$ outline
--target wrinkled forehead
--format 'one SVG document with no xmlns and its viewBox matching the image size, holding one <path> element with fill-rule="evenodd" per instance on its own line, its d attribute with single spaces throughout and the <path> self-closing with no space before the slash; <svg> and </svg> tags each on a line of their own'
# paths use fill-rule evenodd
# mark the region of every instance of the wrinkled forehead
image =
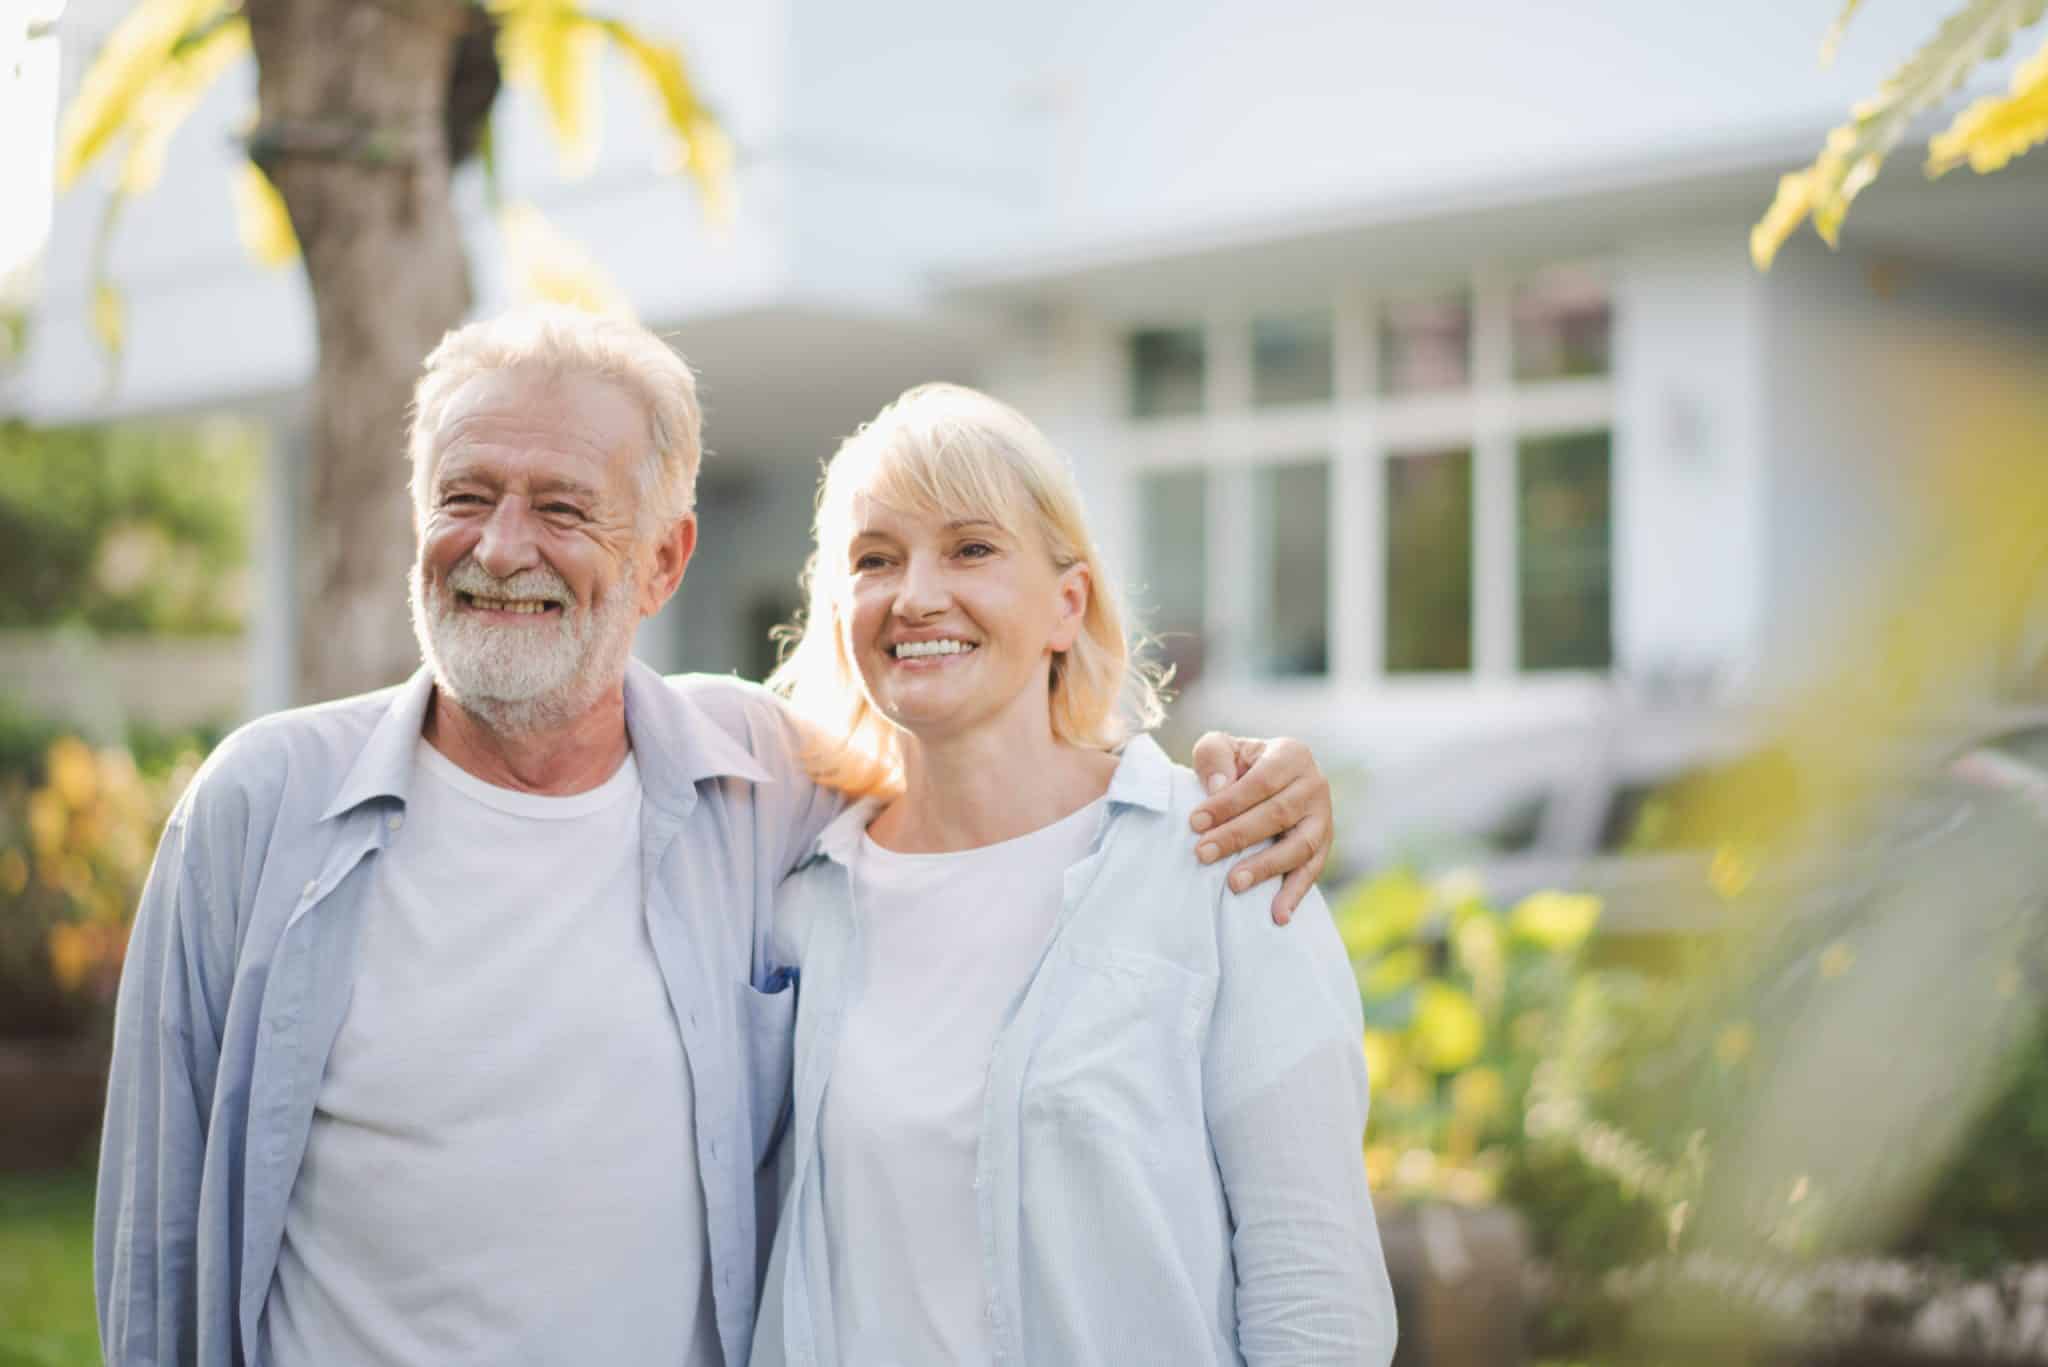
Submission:
<svg viewBox="0 0 2048 1367">
<path fill-rule="evenodd" d="M 433 438 L 434 481 L 488 473 L 503 477 L 566 479 L 601 483 L 627 477 L 649 441 L 646 421 L 637 401 L 621 388 L 599 377 L 513 369 L 483 372 L 462 384 L 450 397 Z"/>
</svg>

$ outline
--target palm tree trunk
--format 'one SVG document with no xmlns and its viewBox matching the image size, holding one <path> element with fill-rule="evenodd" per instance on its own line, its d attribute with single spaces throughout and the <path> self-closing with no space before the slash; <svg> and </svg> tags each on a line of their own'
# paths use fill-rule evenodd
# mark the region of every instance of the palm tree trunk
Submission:
<svg viewBox="0 0 2048 1367">
<path fill-rule="evenodd" d="M 401 678 L 418 663 L 405 608 L 405 572 L 412 558 L 405 452 L 406 409 L 422 359 L 447 330 L 463 321 L 472 299 L 466 253 L 452 201 L 445 108 L 459 43 L 472 26 L 474 12 L 460 0 L 248 0 L 246 9 L 259 72 L 259 124 L 250 153 L 280 189 L 300 244 L 315 307 L 319 359 L 313 394 L 310 492 L 299 529 L 297 689 L 302 700 L 317 700 L 374 688 Z"/>
</svg>

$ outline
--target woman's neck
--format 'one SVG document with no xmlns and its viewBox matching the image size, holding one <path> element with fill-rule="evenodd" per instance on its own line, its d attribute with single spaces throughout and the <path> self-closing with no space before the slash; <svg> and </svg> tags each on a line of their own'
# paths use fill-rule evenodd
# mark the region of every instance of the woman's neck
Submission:
<svg viewBox="0 0 2048 1367">
<path fill-rule="evenodd" d="M 1103 795 L 1118 763 L 1114 755 L 1066 744 L 1053 735 L 1048 715 L 1036 725 L 979 728 L 966 734 L 935 739 L 903 734 L 904 790 L 869 827 L 869 834 L 883 847 L 906 853 L 935 853 L 971 849 L 1019 837 L 1058 821 Z"/>
</svg>

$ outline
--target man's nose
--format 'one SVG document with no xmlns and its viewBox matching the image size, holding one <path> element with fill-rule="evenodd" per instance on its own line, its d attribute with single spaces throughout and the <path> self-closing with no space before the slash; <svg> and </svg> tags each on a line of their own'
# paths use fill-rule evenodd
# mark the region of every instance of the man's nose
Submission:
<svg viewBox="0 0 2048 1367">
<path fill-rule="evenodd" d="M 539 563 L 537 528 L 532 510 L 526 500 L 515 496 L 501 499 L 485 523 L 473 552 L 478 565 L 494 578 L 505 578 L 520 571 L 536 567 Z"/>
</svg>

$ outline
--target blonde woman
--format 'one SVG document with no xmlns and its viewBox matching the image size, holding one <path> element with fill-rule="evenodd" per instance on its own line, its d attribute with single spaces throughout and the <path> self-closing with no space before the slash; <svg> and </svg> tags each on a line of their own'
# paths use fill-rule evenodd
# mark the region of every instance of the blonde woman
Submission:
<svg viewBox="0 0 2048 1367">
<path fill-rule="evenodd" d="M 910 390 L 840 448 L 821 487 L 804 622 L 772 682 L 817 729 L 812 765 L 824 780 L 870 794 L 829 827 L 778 897 L 773 952 L 800 979 L 793 1126 L 783 1160 L 788 1181 L 751 1360 L 842 1367 L 884 1364 L 1387 1363 L 1394 1348 L 1393 1309 L 1361 1158 L 1367 1103 L 1358 996 L 1325 905 L 1313 892 L 1285 930 L 1186 854 L 1183 834 L 1200 790 L 1143 732 L 1160 714 L 1153 681 L 1132 659 L 1112 581 L 1101 569 L 1069 472 L 1041 434 L 1016 412 L 974 390 L 937 384 Z"/>
</svg>

